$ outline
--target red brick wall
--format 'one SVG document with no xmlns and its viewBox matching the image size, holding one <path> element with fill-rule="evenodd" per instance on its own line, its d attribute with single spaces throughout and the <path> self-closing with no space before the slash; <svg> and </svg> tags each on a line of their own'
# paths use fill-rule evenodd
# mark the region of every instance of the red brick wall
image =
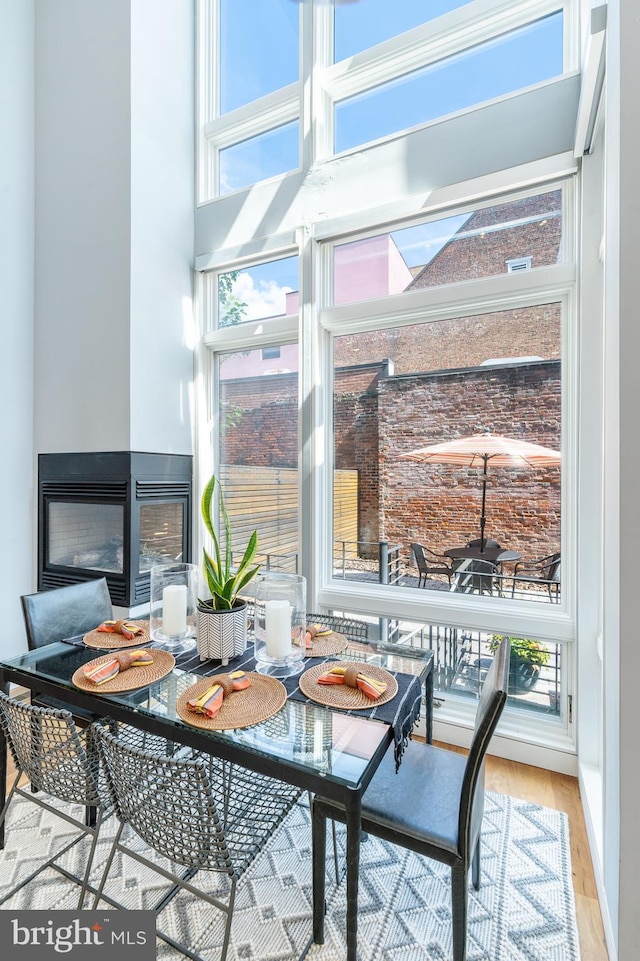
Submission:
<svg viewBox="0 0 640 961">
<path fill-rule="evenodd" d="M 494 313 L 369 332 L 365 334 L 344 335 L 336 339 L 335 362 L 338 367 L 386 358 L 393 363 L 396 374 L 477 366 L 490 359 L 505 357 L 540 357 L 544 359 L 554 359 L 560 357 L 560 303 L 501 311 Z"/>
<path fill-rule="evenodd" d="M 359 538 L 364 541 L 403 543 L 407 561 L 409 542 L 418 540 L 439 551 L 479 536 L 481 490 L 480 471 L 400 460 L 398 454 L 422 446 L 488 430 L 558 449 L 560 444 L 560 365 L 558 360 L 503 367 L 490 367 L 386 377 L 386 366 L 376 364 L 337 371 L 334 405 L 335 455 L 337 469 L 357 469 L 359 478 Z M 279 375 L 271 377 L 224 382 L 226 463 L 265 464 L 265 454 L 269 466 L 296 467 L 298 458 L 296 375 Z M 486 535 L 529 557 L 540 556 L 560 548 L 560 469 L 550 467 L 539 471 L 489 468 Z"/>
<path fill-rule="evenodd" d="M 399 454 L 413 449 L 477 433 L 483 429 L 560 449 L 560 366 L 558 361 L 515 366 L 426 374 L 381 380 L 379 405 L 381 524 L 386 540 L 405 544 L 408 558 L 408 544 L 415 539 L 438 551 L 464 543 L 478 536 L 481 510 L 481 470 L 443 465 L 429 465 L 399 459 Z M 531 558 L 560 549 L 560 468 L 488 469 L 486 536 Z"/>
</svg>

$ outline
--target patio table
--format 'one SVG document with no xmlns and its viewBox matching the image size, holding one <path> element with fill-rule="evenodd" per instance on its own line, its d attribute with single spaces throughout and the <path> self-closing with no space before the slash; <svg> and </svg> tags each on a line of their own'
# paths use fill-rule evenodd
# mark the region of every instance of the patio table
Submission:
<svg viewBox="0 0 640 961">
<path fill-rule="evenodd" d="M 347 961 L 357 961 L 357 911 L 361 798 L 390 744 L 397 740 L 393 720 L 379 720 L 371 716 L 377 710 L 338 712 L 295 695 L 292 689 L 282 709 L 267 721 L 240 730 L 208 731 L 182 721 L 175 707 L 181 694 L 203 675 L 229 670 L 214 662 L 189 665 L 199 673 L 177 667 L 167 676 L 145 688 L 146 698 L 140 699 L 140 690 L 109 694 L 80 690 L 70 680 L 77 668 L 96 657 L 96 651 L 61 641 L 0 662 L 0 685 L 11 682 L 63 700 L 70 708 L 79 707 L 239 764 L 247 768 L 337 800 L 346 809 L 347 906 L 346 925 Z M 433 653 L 420 651 L 420 658 L 373 643 L 353 645 L 352 656 L 359 654 L 395 674 L 402 700 L 411 701 L 415 720 L 419 711 L 422 689 L 433 669 Z M 0 777 L 6 770 L 6 745 L 3 735 L 0 739 Z M 7 778 L 3 776 L 1 801 L 5 795 Z M 245 655 L 248 669 L 252 650 Z M 321 928 L 314 917 L 313 930 Z M 340 656 L 349 658 L 349 648 Z"/>
</svg>

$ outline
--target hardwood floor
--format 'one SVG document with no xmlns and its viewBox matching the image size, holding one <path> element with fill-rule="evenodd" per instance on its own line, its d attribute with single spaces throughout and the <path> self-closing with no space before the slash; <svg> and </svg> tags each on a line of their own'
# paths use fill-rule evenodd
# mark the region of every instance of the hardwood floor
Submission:
<svg viewBox="0 0 640 961">
<path fill-rule="evenodd" d="M 608 957 L 589 850 L 577 779 L 572 777 L 492 756 L 486 758 L 486 788 L 497 793 L 507 794 L 565 812 L 569 818 L 573 881 L 580 946 L 581 961 L 608 961 Z M 8 761 L 8 782 L 12 783 L 15 769 L 9 756 Z"/>
</svg>

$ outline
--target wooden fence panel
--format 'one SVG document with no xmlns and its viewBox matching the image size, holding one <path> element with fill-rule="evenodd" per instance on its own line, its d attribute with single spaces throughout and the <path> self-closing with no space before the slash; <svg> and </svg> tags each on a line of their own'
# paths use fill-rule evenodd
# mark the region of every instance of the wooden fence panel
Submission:
<svg viewBox="0 0 640 961">
<path fill-rule="evenodd" d="M 258 549 L 260 555 L 275 555 L 279 557 L 298 554 L 298 473 L 295 469 L 224 465 L 220 472 L 220 479 L 231 524 L 234 550 L 236 557 L 243 551 L 253 530 L 258 531 Z M 335 471 L 334 476 L 334 540 L 356 542 L 358 526 L 358 471 Z M 295 570 L 294 561 L 285 565 L 287 570 Z"/>
</svg>

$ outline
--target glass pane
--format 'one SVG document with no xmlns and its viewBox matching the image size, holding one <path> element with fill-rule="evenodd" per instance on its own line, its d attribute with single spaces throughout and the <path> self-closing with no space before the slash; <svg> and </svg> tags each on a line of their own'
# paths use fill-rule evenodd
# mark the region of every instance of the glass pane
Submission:
<svg viewBox="0 0 640 961">
<path fill-rule="evenodd" d="M 543 194 L 481 209 L 468 214 L 389 232 L 372 238 L 336 245 L 334 249 L 334 284 L 333 301 L 335 305 L 381 297 L 401 292 L 555 264 L 559 259 L 562 235 L 562 190 L 555 190 Z"/>
<path fill-rule="evenodd" d="M 48 531 L 47 560 L 49 564 L 118 573 L 123 573 L 124 567 L 123 551 L 124 509 L 121 505 L 59 502 L 49 502 L 48 507 Z"/>
<path fill-rule="evenodd" d="M 262 359 L 262 350 L 224 354 L 219 356 L 219 417 L 221 480 L 233 535 L 233 552 L 239 559 L 254 529 L 258 531 L 258 561 L 268 569 L 294 572 L 298 571 L 298 404 L 297 345 L 281 345 L 281 358 L 276 362 L 280 368 L 290 367 L 291 372 L 269 373 L 275 361 Z"/>
<path fill-rule="evenodd" d="M 532 562 L 561 551 L 561 474 L 558 454 L 542 455 L 540 447 L 559 453 L 561 440 L 561 304 L 551 303 L 486 314 L 340 336 L 334 339 L 334 577 L 361 582 L 394 584 L 424 590 L 456 592 L 470 598 L 484 594 L 548 604 L 560 601 L 560 566 L 550 573 Z M 507 467 L 489 459 L 483 512 L 483 462 L 472 455 L 486 450 L 485 431 L 505 439 L 511 450 L 523 441 L 538 447 L 526 451 L 527 460 L 514 454 Z M 470 455 L 406 459 L 401 455 L 470 437 Z M 426 572 L 419 564 L 413 545 L 425 548 Z M 484 534 L 484 545 L 474 543 Z"/>
<path fill-rule="evenodd" d="M 563 64 L 562 14 L 558 13 L 488 42 L 337 104 L 335 108 L 335 149 L 337 153 L 398 132 L 562 74 Z"/>
<path fill-rule="evenodd" d="M 434 657 L 434 690 L 441 699 L 458 698 L 477 700 L 480 688 L 488 670 L 501 635 L 483 631 L 471 631 L 460 628 L 437 626 L 429 623 L 382 618 L 340 611 L 345 616 L 366 622 L 368 635 L 371 639 L 399 645 L 404 652 L 432 650 Z M 563 645 L 512 636 L 508 707 L 544 715 L 559 721 L 563 713 Z"/>
<path fill-rule="evenodd" d="M 183 560 L 183 540 L 184 508 L 183 503 L 153 503 L 140 506 L 140 547 L 139 572 L 148 571 L 157 564 L 165 564 L 174 561 L 179 562 Z"/>
<path fill-rule="evenodd" d="M 299 165 L 299 123 L 295 121 L 221 150 L 219 154 L 219 194 L 223 195 L 272 177 L 297 169 Z"/>
<path fill-rule="evenodd" d="M 294 256 L 220 274 L 218 278 L 218 327 L 233 326 L 246 321 L 270 318 L 278 316 L 296 314 L 298 307 L 298 257 Z"/>
<path fill-rule="evenodd" d="M 391 4 L 386 0 L 369 0 L 365 3 L 337 4 L 335 8 L 335 61 L 337 62 L 449 12 L 470 2 L 469 0 L 396 0 Z"/>
<path fill-rule="evenodd" d="M 298 80 L 298 33 L 299 13 L 297 5 L 288 0 L 271 0 L 267 3 L 254 1 L 247 11 L 247 4 L 238 0 L 220 0 L 220 113 L 224 114 Z"/>
</svg>

